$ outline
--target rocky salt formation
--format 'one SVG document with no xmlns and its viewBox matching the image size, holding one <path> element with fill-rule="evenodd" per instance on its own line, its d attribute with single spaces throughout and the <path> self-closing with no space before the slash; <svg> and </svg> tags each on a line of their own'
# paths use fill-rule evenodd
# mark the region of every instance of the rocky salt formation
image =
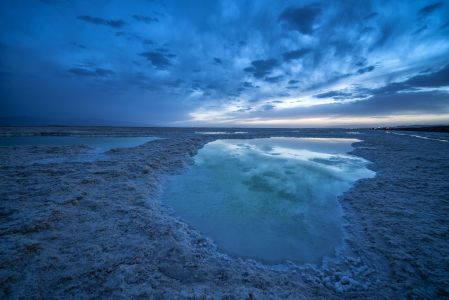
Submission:
<svg viewBox="0 0 449 300">
<path fill-rule="evenodd" d="M 211 240 L 179 220 L 170 208 L 158 200 L 168 176 L 182 172 L 193 163 L 192 157 L 205 143 L 220 138 L 243 138 L 279 136 L 352 137 L 344 131 L 252 130 L 240 135 L 214 134 L 195 134 L 193 129 L 151 129 L 46 128 L 45 132 L 68 134 L 109 135 L 151 135 L 165 138 L 133 148 L 111 150 L 98 160 L 79 162 L 50 163 L 54 158 L 85 153 L 90 150 L 85 146 L 63 147 L 32 146 L 16 147 L 0 147 L 0 298 L 5 299 L 32 298 L 61 299 L 119 298 L 166 299 L 243 299 L 252 297 L 256 299 L 371 298 L 441 298 L 449 296 L 449 209 L 449 186 L 447 178 L 449 167 L 448 143 L 371 131 L 362 131 L 358 138 L 365 140 L 356 144 L 353 153 L 371 161 L 371 168 L 377 172 L 376 178 L 362 180 L 340 198 L 345 214 L 345 240 L 334 256 L 327 258 L 319 265 L 297 265 L 287 262 L 280 265 L 265 265 L 255 261 L 228 256 L 220 252 Z M 3 128 L 0 134 L 41 134 L 42 128 L 19 129 Z"/>
</svg>

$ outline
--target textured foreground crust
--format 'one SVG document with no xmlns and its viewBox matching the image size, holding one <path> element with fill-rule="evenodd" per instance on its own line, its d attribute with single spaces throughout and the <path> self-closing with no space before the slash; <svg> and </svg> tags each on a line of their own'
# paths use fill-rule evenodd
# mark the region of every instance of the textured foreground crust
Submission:
<svg viewBox="0 0 449 300">
<path fill-rule="evenodd" d="M 360 181 L 340 199 L 345 215 L 345 241 L 334 257 L 325 259 L 321 266 L 285 264 L 270 266 L 221 254 L 210 240 L 176 218 L 171 210 L 159 202 L 158 197 L 169 175 L 181 172 L 192 164 L 192 156 L 206 143 L 218 138 L 244 138 L 278 136 L 355 137 L 339 130 L 248 130 L 248 134 L 230 135 L 199 135 L 188 129 L 126 128 L 2 128 L 0 133 L 12 132 L 82 134 L 154 135 L 167 138 L 149 142 L 136 148 L 111 150 L 107 154 L 107 160 L 79 163 L 35 163 L 40 160 L 89 151 L 87 147 L 50 147 L 44 146 L 0 147 L 0 298 L 84 299 L 89 298 L 141 298 L 168 299 L 179 298 L 246 299 L 251 293 L 256 299 L 275 298 L 307 299 L 316 298 L 436 298 L 449 296 L 449 143 L 393 135 L 382 132 L 364 131 L 356 137 L 365 141 L 355 144 L 354 154 L 374 162 L 370 167 L 378 173 L 375 178 Z"/>
</svg>

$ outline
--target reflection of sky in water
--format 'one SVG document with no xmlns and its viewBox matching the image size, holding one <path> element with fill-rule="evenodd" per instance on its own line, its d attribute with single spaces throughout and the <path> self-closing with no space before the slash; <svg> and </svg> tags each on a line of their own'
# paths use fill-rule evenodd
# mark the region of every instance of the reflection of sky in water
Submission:
<svg viewBox="0 0 449 300">
<path fill-rule="evenodd" d="M 104 153 L 114 148 L 128 148 L 135 147 L 144 143 L 158 139 L 155 137 L 88 137 L 66 136 L 22 136 L 20 137 L 0 137 L 0 146 L 31 146 L 36 145 L 59 146 L 86 145 L 90 148 L 85 153 L 61 156 L 38 160 L 37 163 L 52 163 L 75 162 L 88 162 L 107 158 Z"/>
<path fill-rule="evenodd" d="M 194 133 L 199 134 L 212 135 L 229 134 L 245 134 L 249 132 L 244 131 L 232 131 L 228 132 L 222 131 L 198 131 Z"/>
<path fill-rule="evenodd" d="M 319 262 L 323 256 L 332 255 L 336 246 L 341 243 L 341 209 L 336 198 L 349 188 L 358 179 L 372 177 L 375 173 L 365 168 L 367 161 L 347 154 L 351 149 L 351 143 L 358 141 L 354 139 L 278 138 L 237 140 L 219 140 L 206 145 L 195 158 L 195 166 L 182 175 L 173 177 L 166 187 L 163 197 L 182 218 L 216 241 L 219 246 L 227 252 L 236 255 L 255 258 L 269 262 L 276 262 L 288 259 L 299 262 Z"/>
</svg>

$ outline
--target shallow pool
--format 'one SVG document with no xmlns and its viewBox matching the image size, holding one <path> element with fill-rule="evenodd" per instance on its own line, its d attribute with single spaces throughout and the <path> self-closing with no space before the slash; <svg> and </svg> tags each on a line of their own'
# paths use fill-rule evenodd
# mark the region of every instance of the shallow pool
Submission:
<svg viewBox="0 0 449 300">
<path fill-rule="evenodd" d="M 182 175 L 174 176 L 167 185 L 162 196 L 163 201 L 169 204 L 182 219 L 213 239 L 222 250 L 232 255 L 257 259 L 269 263 L 287 261 L 319 263 L 324 256 L 333 255 L 336 247 L 342 243 L 342 211 L 337 198 L 359 179 L 373 177 L 374 173 L 366 168 L 368 162 L 361 158 L 347 154 L 352 148 L 351 144 L 359 140 L 352 139 L 289 138 L 274 138 L 243 140 L 219 140 L 206 144 L 195 157 L 195 165 Z"/>
</svg>

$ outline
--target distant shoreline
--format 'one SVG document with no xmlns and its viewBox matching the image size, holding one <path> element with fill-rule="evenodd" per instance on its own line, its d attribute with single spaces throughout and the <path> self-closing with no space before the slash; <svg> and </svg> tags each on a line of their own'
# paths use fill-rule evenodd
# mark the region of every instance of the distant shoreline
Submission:
<svg viewBox="0 0 449 300">
<path fill-rule="evenodd" d="M 426 126 L 418 127 L 420 126 L 414 127 L 387 127 L 377 128 L 377 130 L 386 130 L 405 131 L 411 131 L 430 132 L 449 132 L 449 124 L 448 126 L 444 125 L 445 126 Z"/>
<path fill-rule="evenodd" d="M 134 129 L 157 129 L 180 130 L 190 130 L 188 129 L 205 130 L 213 129 L 220 130 L 241 130 L 245 129 L 258 130 L 334 130 L 383 130 L 406 131 L 433 132 L 449 132 L 449 125 L 423 125 L 407 126 L 385 127 L 375 127 L 377 128 L 369 127 L 352 128 L 344 127 L 315 127 L 317 128 L 309 127 L 243 127 L 239 126 L 231 127 L 220 127 L 212 126 L 214 127 L 196 126 L 129 126 L 107 125 L 0 125 L 0 128 L 6 129 L 7 128 L 55 128 L 68 129 L 72 128 L 87 129 L 92 128 L 105 129 L 110 128 L 117 129 L 115 128 L 127 129 L 125 128 Z M 66 135 L 66 132 L 44 132 L 40 135 Z"/>
</svg>

